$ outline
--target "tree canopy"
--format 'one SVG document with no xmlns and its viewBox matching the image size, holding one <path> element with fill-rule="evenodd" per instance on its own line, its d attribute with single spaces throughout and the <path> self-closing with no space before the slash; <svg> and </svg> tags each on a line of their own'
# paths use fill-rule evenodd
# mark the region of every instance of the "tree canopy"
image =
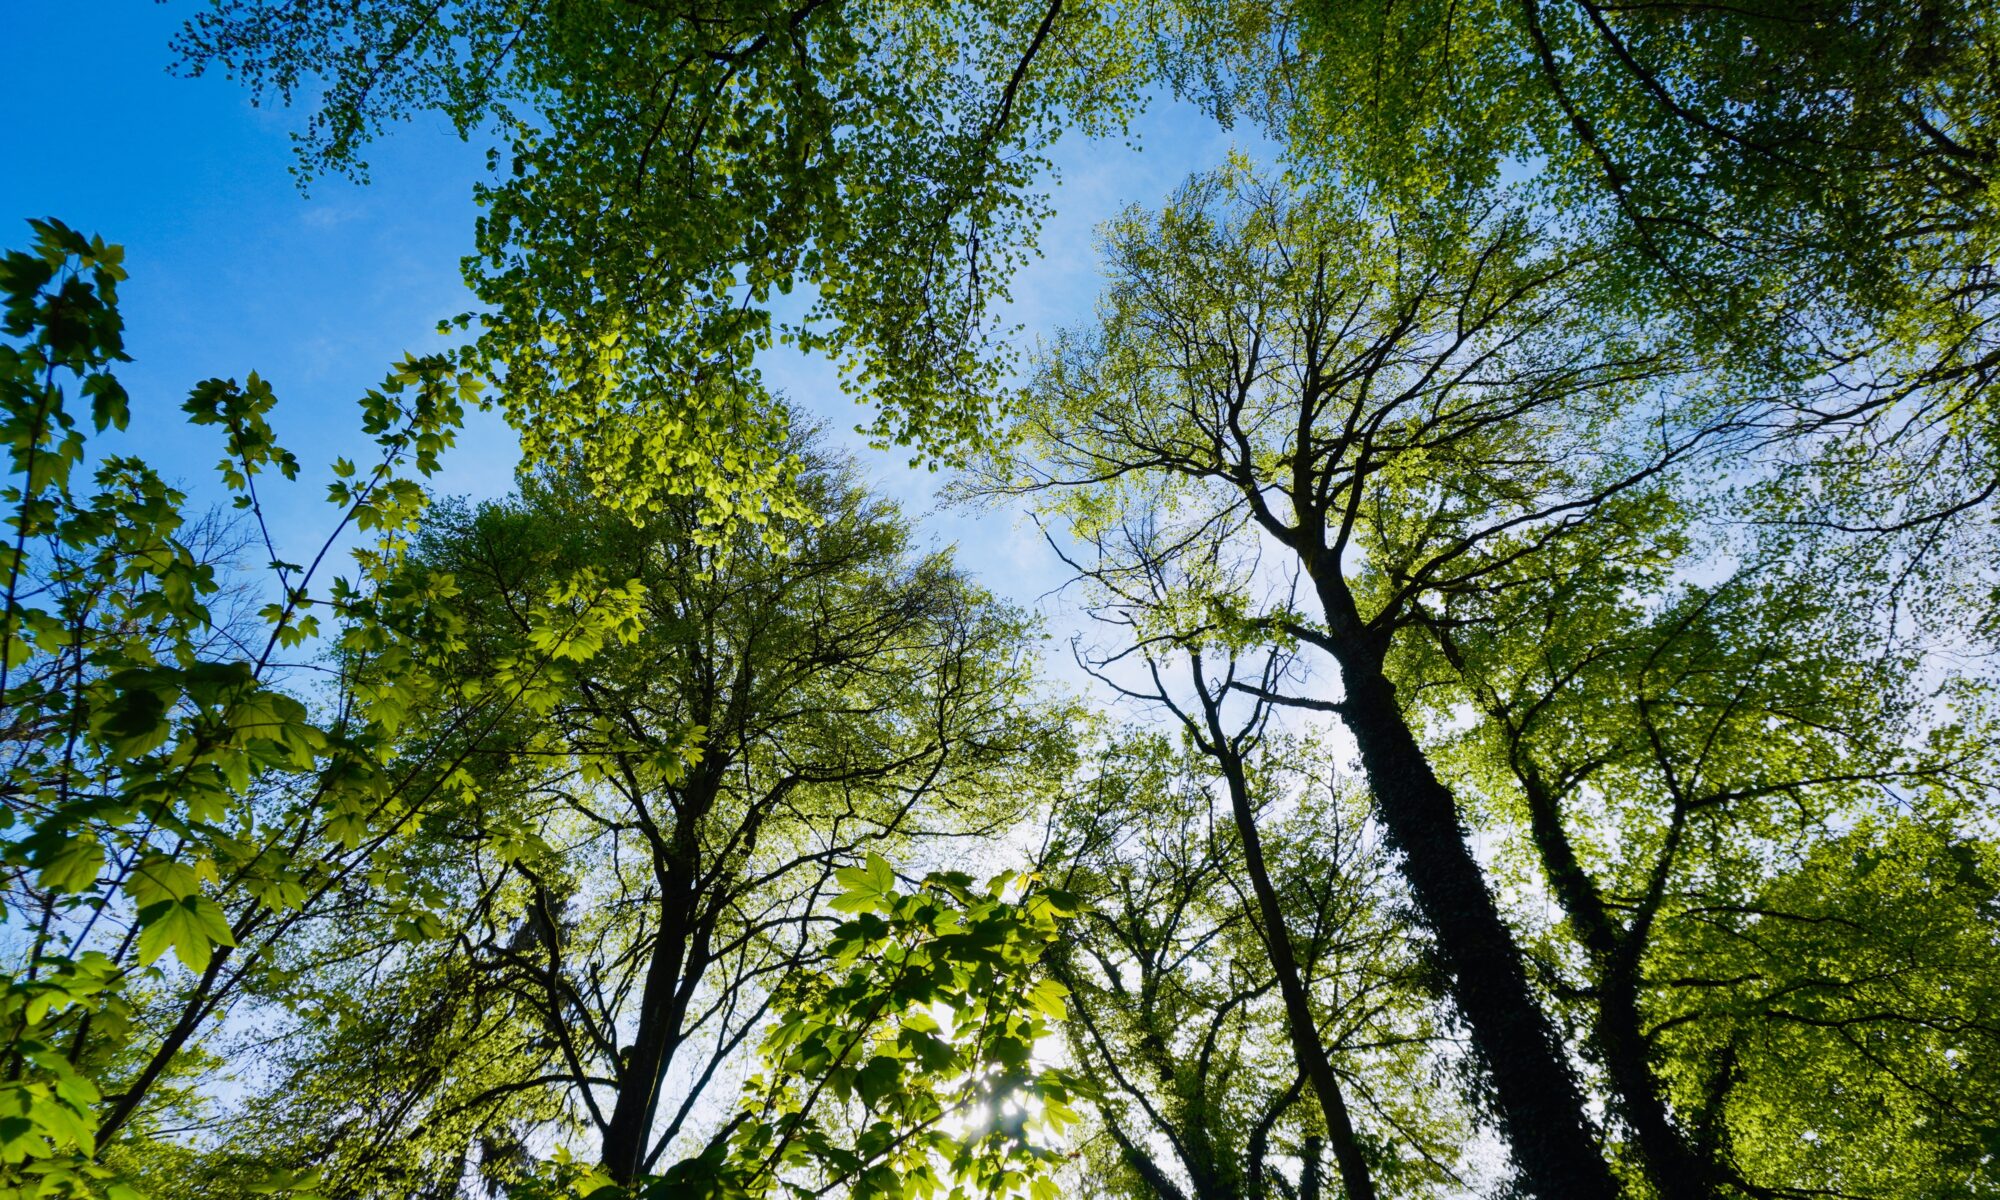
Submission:
<svg viewBox="0 0 2000 1200">
<path fill-rule="evenodd" d="M 366 177 L 371 140 L 427 112 L 491 147 L 458 348 L 396 363 L 351 418 L 370 457 L 331 463 L 321 532 L 302 555 L 272 517 L 306 469 L 276 438 L 277 393 L 256 373 L 193 383 L 179 411 L 220 453 L 211 482 L 186 484 L 129 451 L 121 248 L 49 217 L 0 262 L 0 399 L 8 455 L 0 620 L 0 1198 L 680 1200 L 1294 1200 L 1509 1196 L 1648 1200 L 1971 1199 L 2000 1193 L 2000 658 L 1991 15 L 1976 4 L 1079 3 L 211 0 L 187 18 L 176 61 L 302 108 L 297 174 Z M 1048 167 L 1058 137 L 1107 137 L 1167 94 L 1269 135 L 1274 161 L 1235 154 L 1103 225 L 1095 315 L 1027 343 L 1004 323 L 1009 283 L 1062 194 Z M 840 362 L 874 448 L 950 469 L 949 497 L 1031 520 L 1070 584 L 1038 613 L 981 554 L 937 545 L 759 364 L 777 340 Z M 430 484 L 474 404 L 500 408 L 523 450 L 512 493 L 482 501 L 433 495 Z"/>
</svg>

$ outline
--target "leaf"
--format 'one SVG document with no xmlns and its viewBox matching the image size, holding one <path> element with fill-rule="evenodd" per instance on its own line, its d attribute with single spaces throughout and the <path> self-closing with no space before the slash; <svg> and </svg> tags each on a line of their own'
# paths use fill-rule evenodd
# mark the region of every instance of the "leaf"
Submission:
<svg viewBox="0 0 2000 1200">
<path fill-rule="evenodd" d="M 872 1111 L 882 1099 L 894 1093 L 901 1086 L 903 1066 L 900 1060 L 884 1055 L 875 1055 L 855 1074 L 855 1084 L 865 1105 Z"/>
<path fill-rule="evenodd" d="M 906 1028 L 898 1034 L 898 1045 L 915 1059 L 920 1069 L 927 1073 L 936 1074 L 950 1070 L 959 1062 L 959 1056 L 951 1045 L 933 1034 L 925 1031 Z"/>
<path fill-rule="evenodd" d="M 309 1167 L 298 1171 L 276 1167 L 268 1169 L 262 1179 L 246 1184 L 246 1191 L 256 1195 L 295 1195 L 300 1200 L 306 1200 L 300 1193 L 309 1191 L 319 1180 L 319 1168 Z"/>
<path fill-rule="evenodd" d="M 305 888 L 291 873 L 272 873 L 268 874 L 253 874 L 245 877 L 244 886 L 257 901 L 266 907 L 279 911 L 288 911 L 298 908 L 306 898 Z"/>
<path fill-rule="evenodd" d="M 1082 911 L 1082 901 L 1073 893 L 1059 888 L 1046 888 L 1039 893 L 1047 900 L 1053 913 L 1058 916 L 1073 916 Z"/>
<path fill-rule="evenodd" d="M 1066 1015 L 1064 1000 L 1069 994 L 1069 990 L 1057 980 L 1044 978 L 1026 993 L 1027 998 L 1036 1009 L 1052 1019 L 1059 1021 L 1064 1019 Z"/>
<path fill-rule="evenodd" d="M 58 1146 L 73 1145 L 85 1154 L 94 1154 L 96 1147 L 96 1131 L 95 1124 L 69 1105 L 53 1099 L 38 1099 L 31 1104 L 29 1116 L 51 1141 Z"/>
<path fill-rule="evenodd" d="M 114 754 L 127 759 L 140 757 L 163 745 L 171 735 L 171 725 L 167 717 L 170 697 L 176 689 L 156 672 L 137 670 L 120 673 L 110 681 L 119 689 L 95 722 L 98 732 L 105 738 Z"/>
<path fill-rule="evenodd" d="M 126 883 L 126 889 L 135 904 L 143 910 L 164 901 L 176 902 L 199 892 L 200 880 L 194 868 L 158 855 L 151 855 L 144 860 Z"/>
<path fill-rule="evenodd" d="M 104 864 L 103 846 L 96 836 L 87 833 L 63 842 L 41 862 L 38 883 L 50 891 L 72 894 L 92 891 Z"/>
<path fill-rule="evenodd" d="M 835 872 L 835 880 L 847 890 L 831 902 L 835 910 L 843 912 L 860 912 L 872 909 L 887 909 L 895 895 L 895 874 L 889 863 L 879 855 L 871 851 L 867 854 L 864 867 L 842 867 Z"/>
<path fill-rule="evenodd" d="M 171 947 L 183 965 L 196 972 L 205 971 L 211 961 L 213 945 L 234 946 L 233 936 L 226 918 L 219 906 L 203 896 L 189 896 L 177 901 L 161 902 L 140 910 L 141 931 L 138 941 L 140 965 L 149 965 Z"/>
<path fill-rule="evenodd" d="M 6 1153 L 10 1158 L 19 1153 L 14 1148 L 34 1136 L 36 1125 L 25 1116 L 8 1115 L 0 1118 L 0 1152 Z"/>
</svg>

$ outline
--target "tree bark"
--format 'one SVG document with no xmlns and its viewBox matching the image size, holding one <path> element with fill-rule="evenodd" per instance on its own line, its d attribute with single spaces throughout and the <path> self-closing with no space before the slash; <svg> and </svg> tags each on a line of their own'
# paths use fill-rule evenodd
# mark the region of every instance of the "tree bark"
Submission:
<svg viewBox="0 0 2000 1200">
<path fill-rule="evenodd" d="M 1336 582 L 1317 580 L 1344 686 L 1343 720 L 1355 739 L 1380 815 L 1419 910 L 1436 940 L 1457 1003 L 1493 1084 L 1497 1113 L 1525 1185 L 1542 1200 L 1613 1200 L 1620 1192 L 1599 1150 L 1579 1083 L 1568 1064 L 1556 1032 L 1530 991 L 1519 948 L 1502 918 L 1466 841 L 1454 797 L 1436 775 L 1401 710 L 1392 684 L 1382 669 L 1383 643 L 1358 633 L 1351 599 Z"/>
<path fill-rule="evenodd" d="M 1516 757 L 1515 768 L 1528 803 L 1532 839 L 1558 904 L 1590 956 L 1596 977 L 1592 1036 L 1612 1087 L 1615 1109 L 1630 1127 L 1649 1178 L 1664 1200 L 1710 1200 L 1718 1194 L 1713 1164 L 1696 1151 L 1674 1121 L 1653 1069 L 1638 1004 L 1638 960 L 1643 948 L 1609 913 L 1596 882 L 1583 867 L 1562 823 L 1559 806 L 1533 765 Z"/>
<path fill-rule="evenodd" d="M 680 1040 L 693 983 L 706 969 L 706 930 L 698 910 L 703 898 L 699 886 L 697 831 L 700 819 L 711 805 L 715 788 L 699 776 L 674 829 L 661 879 L 661 926 L 656 938 L 639 1007 L 637 1029 L 617 1068 L 618 1090 L 603 1139 L 602 1162 L 607 1173 L 619 1184 L 630 1184 L 643 1174 L 662 1086 Z"/>
<path fill-rule="evenodd" d="M 1317 1137 L 1307 1137 L 1302 1148 L 1302 1164 L 1299 1200 L 1320 1200 L 1322 1185 L 1320 1154 L 1321 1140 Z"/>
<path fill-rule="evenodd" d="M 1638 1005 L 1638 967 L 1644 944 L 1613 916 L 1598 885 L 1577 854 L 1562 819 L 1560 802 L 1522 742 L 1522 734 L 1497 699 L 1475 685 L 1459 647 L 1445 629 L 1431 628 L 1445 657 L 1485 700 L 1488 716 L 1507 731 L 1510 763 L 1528 808 L 1531 840 L 1553 896 L 1591 960 L 1596 990 L 1591 1036 L 1611 1084 L 1614 1108 L 1630 1127 L 1650 1182 L 1664 1200 L 1710 1200 L 1718 1194 L 1713 1166 L 1677 1127 L 1651 1064 Z"/>
</svg>

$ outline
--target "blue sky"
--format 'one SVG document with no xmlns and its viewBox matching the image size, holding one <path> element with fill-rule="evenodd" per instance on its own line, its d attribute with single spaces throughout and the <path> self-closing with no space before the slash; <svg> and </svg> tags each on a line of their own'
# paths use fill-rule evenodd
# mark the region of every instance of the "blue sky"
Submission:
<svg viewBox="0 0 2000 1200">
<path fill-rule="evenodd" d="M 435 322 L 472 306 L 457 267 L 473 236 L 472 184 L 483 168 L 485 142 L 462 143 L 441 118 L 426 115 L 390 134 L 371 151 L 372 184 L 320 180 L 303 196 L 288 171 L 299 114 L 254 106 L 242 87 L 220 76 L 192 80 L 169 75 L 169 38 L 194 7 L 192 0 L 10 0 L 0 8 L 0 45 L 12 50 L 0 117 L 0 247 L 26 245 L 28 217 L 52 216 L 125 245 L 131 278 L 121 291 L 132 363 L 121 374 L 134 398 L 134 424 L 122 442 L 189 488 L 194 504 L 214 503 L 215 438 L 181 424 L 179 402 L 198 379 L 259 372 L 275 386 L 279 435 L 306 463 L 301 486 L 267 499 L 286 550 L 300 550 L 324 528 L 323 468 L 334 456 L 363 450 L 352 401 L 399 356 L 440 346 Z M 1156 104 L 1133 129 L 1139 146 L 1074 139 L 1058 147 L 1057 215 L 1042 237 L 1044 255 L 1014 282 L 1015 317 L 1033 333 L 1087 318 L 1098 286 L 1091 231 L 1128 203 L 1157 203 L 1188 172 L 1213 166 L 1248 132 L 1228 133 L 1186 105 Z M 1026 604 L 1062 579 L 1047 550 L 1009 514 L 934 513 L 931 496 L 939 477 L 906 469 L 899 454 L 873 451 L 848 436 L 872 479 L 922 518 L 931 537 L 952 543 L 989 586 Z M 506 492 L 518 454 L 512 432 L 493 414 L 476 415 L 437 483 L 440 491 L 484 497 Z M 863 417 L 828 364 L 779 349 L 761 364 L 770 383 L 841 432 Z"/>
</svg>

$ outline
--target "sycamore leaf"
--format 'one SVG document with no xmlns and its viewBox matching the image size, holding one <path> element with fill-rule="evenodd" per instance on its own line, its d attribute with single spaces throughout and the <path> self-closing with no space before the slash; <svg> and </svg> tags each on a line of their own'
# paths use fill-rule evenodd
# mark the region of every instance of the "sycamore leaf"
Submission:
<svg viewBox="0 0 2000 1200">
<path fill-rule="evenodd" d="M 91 891 L 104 864 L 103 846 L 94 835 L 85 834 L 63 842 L 51 853 L 41 860 L 38 880 L 41 886 L 51 891 L 75 894 Z"/>
<path fill-rule="evenodd" d="M 1054 1020 L 1062 1020 L 1066 1014 L 1064 1000 L 1069 994 L 1067 987 L 1052 979 L 1043 979 L 1027 992 L 1027 998 L 1037 1010 Z"/>
<path fill-rule="evenodd" d="M 160 855 L 150 855 L 141 863 L 126 885 L 134 903 L 144 909 L 164 901 L 175 902 L 198 893 L 200 884 L 196 870 L 188 865 L 172 861 Z"/>
<path fill-rule="evenodd" d="M 893 870 L 886 860 L 874 852 L 868 852 L 864 867 L 843 867 L 836 871 L 835 878 L 846 890 L 832 901 L 832 907 L 841 912 L 860 912 L 875 908 L 886 907 L 895 895 L 895 878 Z"/>
<path fill-rule="evenodd" d="M 149 965 L 171 947 L 180 961 L 192 971 L 205 971 L 211 961 L 213 945 L 234 946 L 233 936 L 224 913 L 213 901 L 201 896 L 189 896 L 177 901 L 163 901 L 139 910 L 141 930 L 138 942 L 140 964 Z"/>
<path fill-rule="evenodd" d="M 902 1081 L 902 1063 L 897 1059 L 884 1055 L 878 1055 L 871 1058 L 855 1075 L 855 1085 L 865 1105 L 872 1110 L 885 1097 L 893 1093 Z"/>
</svg>

